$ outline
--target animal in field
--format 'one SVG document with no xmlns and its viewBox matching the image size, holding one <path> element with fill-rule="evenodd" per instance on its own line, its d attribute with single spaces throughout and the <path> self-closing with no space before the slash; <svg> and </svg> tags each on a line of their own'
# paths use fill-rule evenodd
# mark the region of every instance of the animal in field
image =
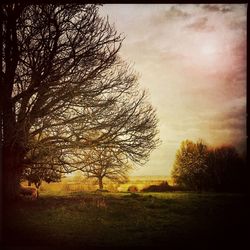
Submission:
<svg viewBox="0 0 250 250">
<path fill-rule="evenodd" d="M 33 200 L 37 199 L 38 195 L 38 192 L 36 188 L 34 187 L 25 186 L 21 186 L 20 188 L 20 192 L 19 190 L 21 196 Z"/>
</svg>

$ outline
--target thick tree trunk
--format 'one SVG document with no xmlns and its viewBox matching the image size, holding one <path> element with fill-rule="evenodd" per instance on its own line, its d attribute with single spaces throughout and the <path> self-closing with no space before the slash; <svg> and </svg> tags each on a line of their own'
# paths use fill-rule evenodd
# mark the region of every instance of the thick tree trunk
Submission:
<svg viewBox="0 0 250 250">
<path fill-rule="evenodd" d="M 103 182 L 102 178 L 98 178 L 99 189 L 102 190 L 103 190 Z"/>
<path fill-rule="evenodd" d="M 4 15 L 1 15 L 1 29 L 6 31 L 1 43 L 1 68 L 0 70 L 4 72 L 4 77 L 1 77 L 0 81 L 1 101 L 0 105 L 1 107 L 1 119 L 2 159 L 2 182 L 1 180 L 3 203 L 17 199 L 19 192 L 20 180 L 22 169 L 22 162 L 24 154 L 24 149 L 18 145 L 22 142 L 23 137 L 18 135 L 23 131 L 17 123 L 15 111 L 15 105 L 13 102 L 12 98 L 15 74 L 19 58 L 17 38 L 17 26 L 16 21 L 20 15 L 25 6 L 21 4 L 15 4 L 10 7 L 10 5 L 0 7 L 4 7 Z M 5 55 L 4 60 L 2 57 L 3 53 Z M 2 68 L 4 62 L 5 67 Z"/>
<path fill-rule="evenodd" d="M 20 149 L 10 148 L 9 147 L 3 149 L 3 183 L 2 181 L 3 187 L 3 201 L 5 202 L 14 201 L 18 199 L 19 195 L 20 181 L 22 170 L 22 154 Z"/>
</svg>

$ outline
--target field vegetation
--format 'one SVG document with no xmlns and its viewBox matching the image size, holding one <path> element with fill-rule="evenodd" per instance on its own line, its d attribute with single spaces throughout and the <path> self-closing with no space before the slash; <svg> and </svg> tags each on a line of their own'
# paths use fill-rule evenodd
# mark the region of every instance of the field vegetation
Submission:
<svg viewBox="0 0 250 250">
<path fill-rule="evenodd" d="M 142 248 L 162 248 L 167 246 L 171 249 L 188 248 L 209 249 L 228 246 L 241 247 L 246 238 L 246 230 L 248 214 L 245 196 L 240 194 L 222 194 L 185 192 L 141 193 L 118 192 L 114 193 L 55 190 L 40 191 L 39 199 L 34 201 L 28 200 L 23 200 L 8 209 L 3 217 L 9 219 L 5 227 L 5 245 L 15 247 L 56 247 L 72 249 L 79 248 L 94 248 L 98 247 L 117 248 L 137 247 Z"/>
</svg>

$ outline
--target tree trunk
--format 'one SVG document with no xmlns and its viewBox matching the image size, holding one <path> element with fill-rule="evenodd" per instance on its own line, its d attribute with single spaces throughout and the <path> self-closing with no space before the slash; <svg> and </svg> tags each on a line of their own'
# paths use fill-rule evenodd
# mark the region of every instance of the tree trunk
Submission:
<svg viewBox="0 0 250 250">
<path fill-rule="evenodd" d="M 1 36 L 1 60 L 0 70 L 4 72 L 3 78 L 2 76 L 0 80 L 1 102 L 0 104 L 1 108 L 1 125 L 2 161 L 2 170 L 1 174 L 2 179 L 1 183 L 2 187 L 2 191 L 3 203 L 15 200 L 18 198 L 20 183 L 20 179 L 22 171 L 22 162 L 24 155 L 24 149 L 19 145 L 25 137 L 19 136 L 22 130 L 19 124 L 17 125 L 15 110 L 15 105 L 12 101 L 13 88 L 14 84 L 15 74 L 19 58 L 17 36 L 17 26 L 16 22 L 25 6 L 21 4 L 14 4 L 11 8 L 4 6 L 5 14 L 1 16 L 1 31 L 5 30 L 4 40 Z M 3 66 L 3 61 L 4 63 L 4 69 Z M 2 56 L 4 54 L 4 59 Z"/>
<path fill-rule="evenodd" d="M 39 196 L 39 189 L 41 185 L 42 181 L 40 179 L 39 181 L 35 183 L 35 185 L 37 189 L 37 199 Z"/>
<path fill-rule="evenodd" d="M 21 165 L 22 159 L 22 154 L 20 148 L 19 150 L 17 149 L 8 147 L 8 148 L 4 147 L 3 150 L 3 183 L 2 181 L 3 188 L 2 186 L 3 194 L 3 201 L 5 202 L 14 201 L 18 198 L 19 194 L 20 185 L 20 181 L 22 170 L 22 163 Z"/>
<path fill-rule="evenodd" d="M 99 188 L 101 190 L 103 190 L 103 182 L 102 178 L 98 178 Z"/>
</svg>

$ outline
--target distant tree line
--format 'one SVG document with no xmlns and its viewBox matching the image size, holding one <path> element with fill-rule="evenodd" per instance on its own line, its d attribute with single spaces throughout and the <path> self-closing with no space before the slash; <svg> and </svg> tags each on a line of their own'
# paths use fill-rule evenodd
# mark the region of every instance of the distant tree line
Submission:
<svg viewBox="0 0 250 250">
<path fill-rule="evenodd" d="M 232 192 L 244 192 L 247 188 L 247 172 L 246 159 L 238 153 L 234 146 L 208 147 L 201 139 L 196 142 L 188 140 L 182 142 L 176 154 L 176 158 L 172 172 L 172 177 L 176 186 L 177 185 L 188 190 L 201 191 Z"/>
</svg>

